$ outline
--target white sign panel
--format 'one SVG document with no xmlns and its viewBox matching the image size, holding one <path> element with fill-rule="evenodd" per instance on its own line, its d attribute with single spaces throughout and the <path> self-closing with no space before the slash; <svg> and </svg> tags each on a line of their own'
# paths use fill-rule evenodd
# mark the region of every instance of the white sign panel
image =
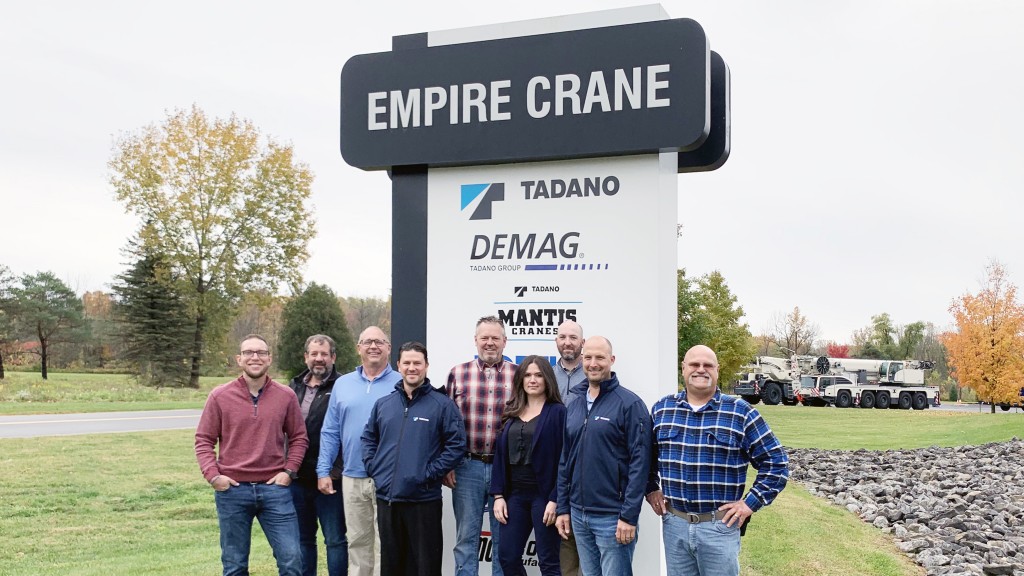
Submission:
<svg viewBox="0 0 1024 576">
<path fill-rule="evenodd" d="M 474 357 L 473 329 L 479 317 L 493 315 L 502 319 L 509 340 L 504 354 L 513 361 L 534 353 L 556 359 L 554 340 L 559 323 L 567 319 L 581 323 L 585 337 L 601 335 L 613 342 L 614 368 L 622 384 L 640 395 L 648 405 L 676 390 L 676 253 L 677 159 L 671 154 L 430 170 L 428 174 L 428 239 L 427 334 L 433 384 L 443 386 L 450 367 Z M 660 522 L 645 504 L 633 568 L 639 575 L 661 572 Z M 451 547 L 456 542 L 449 491 L 445 490 L 445 573 L 454 573 Z M 481 574 L 489 574 L 491 550 L 482 550 Z M 536 556 L 524 556 L 524 563 L 537 575 Z"/>
</svg>

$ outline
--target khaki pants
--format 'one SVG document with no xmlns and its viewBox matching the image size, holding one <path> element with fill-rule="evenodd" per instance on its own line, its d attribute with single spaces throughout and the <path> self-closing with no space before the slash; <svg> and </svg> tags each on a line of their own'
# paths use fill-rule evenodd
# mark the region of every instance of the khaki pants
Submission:
<svg viewBox="0 0 1024 576">
<path fill-rule="evenodd" d="M 561 572 L 561 576 L 580 576 L 580 562 L 574 534 L 570 533 L 568 540 L 561 540 L 560 552 L 559 556 Z"/>
<path fill-rule="evenodd" d="M 380 554 L 379 541 L 377 537 L 376 504 L 375 487 L 372 478 L 357 478 L 342 476 L 342 485 L 349 554 L 349 576 L 380 576 Z"/>
</svg>

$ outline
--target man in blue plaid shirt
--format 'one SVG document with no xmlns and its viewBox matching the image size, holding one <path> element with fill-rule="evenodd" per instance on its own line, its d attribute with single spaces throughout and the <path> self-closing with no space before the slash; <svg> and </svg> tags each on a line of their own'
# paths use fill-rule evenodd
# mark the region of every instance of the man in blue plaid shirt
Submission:
<svg viewBox="0 0 1024 576">
<path fill-rule="evenodd" d="M 718 387 L 718 364 L 716 355 L 709 347 L 698 345 L 685 354 L 682 366 L 685 389 L 660 400 L 652 408 L 653 432 L 653 454 L 647 499 L 653 510 L 662 517 L 667 575 L 735 576 L 739 574 L 740 529 L 753 512 L 771 503 L 788 482 L 788 455 L 758 412 L 744 400 L 722 394 Z M 744 497 L 748 462 L 758 470 L 753 486 Z"/>
</svg>

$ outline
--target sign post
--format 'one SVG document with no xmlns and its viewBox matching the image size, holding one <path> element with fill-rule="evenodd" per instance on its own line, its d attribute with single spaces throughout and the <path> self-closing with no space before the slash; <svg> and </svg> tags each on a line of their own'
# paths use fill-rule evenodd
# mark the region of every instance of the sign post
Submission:
<svg viewBox="0 0 1024 576">
<path fill-rule="evenodd" d="M 473 327 L 480 316 L 498 315 L 510 340 L 504 353 L 514 361 L 532 353 L 554 358 L 556 327 L 566 319 L 578 321 L 588 336 L 601 335 L 612 341 L 619 380 L 650 404 L 676 390 L 678 370 L 676 256 L 677 173 L 718 169 L 729 155 L 729 78 L 724 59 L 711 51 L 704 30 L 692 19 L 669 19 L 660 5 L 540 20 L 394 37 L 392 52 L 355 56 L 346 63 L 341 76 L 341 152 L 347 163 L 366 170 L 389 170 L 393 194 L 392 337 L 396 344 L 415 339 L 429 345 L 434 383 L 440 384 L 451 366 L 474 357 Z M 644 507 L 633 567 L 640 573 L 661 573 L 660 528 L 657 517 Z M 481 548 L 481 574 L 489 574 L 493 552 L 486 523 Z M 446 504 L 445 544 L 454 544 L 454 521 Z M 523 563 L 536 575 L 536 558 L 528 547 Z M 451 552 L 445 550 L 445 572 L 453 572 Z"/>
</svg>

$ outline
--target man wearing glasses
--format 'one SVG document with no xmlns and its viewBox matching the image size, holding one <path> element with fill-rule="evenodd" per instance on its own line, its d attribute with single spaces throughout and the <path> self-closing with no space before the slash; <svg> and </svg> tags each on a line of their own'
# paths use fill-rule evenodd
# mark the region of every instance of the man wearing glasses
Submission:
<svg viewBox="0 0 1024 576">
<path fill-rule="evenodd" d="M 308 446 L 307 434 L 295 393 L 289 388 L 270 379 L 268 373 L 271 363 L 270 347 L 263 337 L 251 333 L 243 339 L 236 361 L 243 372 L 238 379 L 215 388 L 209 395 L 195 434 L 195 451 L 202 474 L 214 489 L 219 522 L 224 576 L 248 573 L 248 562 L 253 518 L 257 518 L 273 551 L 280 575 L 301 576 L 302 568 L 296 514 L 288 486 L 295 477 Z"/>
<path fill-rule="evenodd" d="M 380 573 L 379 547 L 376 537 L 376 489 L 363 464 L 361 438 L 375 402 L 395 390 L 395 385 L 402 380 L 401 375 L 392 369 L 389 362 L 391 347 L 389 339 L 380 328 L 371 325 L 360 334 L 357 349 L 362 363 L 355 370 L 340 377 L 336 383 L 321 433 L 320 452 L 317 465 L 318 487 L 323 494 L 332 494 L 336 492 L 331 474 L 335 460 L 340 450 L 343 461 L 341 487 L 347 531 L 350 576 L 374 576 Z"/>
</svg>

